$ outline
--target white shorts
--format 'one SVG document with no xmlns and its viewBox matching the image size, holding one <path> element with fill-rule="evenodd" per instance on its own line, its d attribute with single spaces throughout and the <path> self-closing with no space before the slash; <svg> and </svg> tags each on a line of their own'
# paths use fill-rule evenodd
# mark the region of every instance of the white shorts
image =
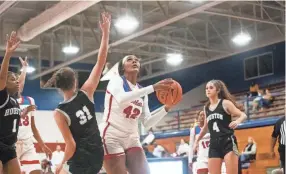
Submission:
<svg viewBox="0 0 286 174">
<path fill-rule="evenodd" d="M 17 156 L 20 162 L 21 167 L 21 171 L 22 171 L 28 174 L 29 173 L 32 171 L 37 170 L 41 170 L 41 167 L 38 154 L 37 154 L 33 143 L 33 139 L 31 138 L 23 140 L 18 140 L 16 144 L 16 148 Z"/>
<path fill-rule="evenodd" d="M 136 132 L 132 134 L 122 133 L 124 132 L 120 131 L 109 124 L 105 125 L 107 126 L 101 127 L 101 135 L 103 143 L 104 151 L 104 158 L 107 159 L 116 156 L 125 155 L 126 152 L 132 150 L 142 150 L 142 148 L 139 137 L 138 132 Z"/>
</svg>

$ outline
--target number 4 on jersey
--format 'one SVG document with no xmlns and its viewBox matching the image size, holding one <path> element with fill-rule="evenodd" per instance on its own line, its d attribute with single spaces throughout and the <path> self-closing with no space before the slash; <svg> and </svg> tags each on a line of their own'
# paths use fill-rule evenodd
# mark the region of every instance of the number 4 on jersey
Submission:
<svg viewBox="0 0 286 174">
<path fill-rule="evenodd" d="M 213 130 L 217 132 L 220 132 L 220 129 L 218 127 L 217 122 L 214 122 L 213 125 Z"/>
<path fill-rule="evenodd" d="M 86 123 L 88 123 L 86 122 L 94 117 L 90 114 L 90 112 L 86 106 L 84 106 L 82 110 L 78 110 L 76 113 L 76 117 L 77 117 L 81 120 L 78 122 L 82 125 L 84 125 Z"/>
</svg>

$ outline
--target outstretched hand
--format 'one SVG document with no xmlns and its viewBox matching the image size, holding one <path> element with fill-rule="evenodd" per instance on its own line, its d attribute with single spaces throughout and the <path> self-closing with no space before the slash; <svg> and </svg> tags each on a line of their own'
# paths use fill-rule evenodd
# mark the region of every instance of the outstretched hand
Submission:
<svg viewBox="0 0 286 174">
<path fill-rule="evenodd" d="M 19 57 L 19 59 L 23 68 L 26 67 L 28 67 L 27 55 L 23 61 L 23 58 L 21 57 Z"/>
<path fill-rule="evenodd" d="M 153 85 L 155 91 L 164 90 L 168 90 L 172 88 L 172 84 L 174 83 L 172 79 L 170 77 L 169 79 L 165 79 L 161 81 L 160 81 Z"/>
<path fill-rule="evenodd" d="M 19 45 L 20 43 L 19 37 L 18 39 L 17 34 L 15 31 L 12 31 L 9 37 L 8 33 L 6 36 L 7 43 L 6 46 L 6 53 L 9 53 L 10 54 L 14 52 Z"/>
<path fill-rule="evenodd" d="M 101 15 L 102 17 L 102 21 L 99 22 L 99 25 L 103 34 L 108 34 L 110 30 L 111 19 L 111 15 L 109 13 L 105 12 L 104 11 Z"/>
</svg>

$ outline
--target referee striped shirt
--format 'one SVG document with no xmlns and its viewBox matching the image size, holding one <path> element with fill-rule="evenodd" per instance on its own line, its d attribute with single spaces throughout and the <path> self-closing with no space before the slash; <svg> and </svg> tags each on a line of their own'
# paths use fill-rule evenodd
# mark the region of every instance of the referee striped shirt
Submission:
<svg viewBox="0 0 286 174">
<path fill-rule="evenodd" d="M 273 138 L 277 138 L 278 137 L 279 146 L 279 150 L 285 150 L 286 138 L 286 126 L 285 117 L 283 117 L 279 119 L 274 126 L 274 129 L 272 135 Z"/>
</svg>

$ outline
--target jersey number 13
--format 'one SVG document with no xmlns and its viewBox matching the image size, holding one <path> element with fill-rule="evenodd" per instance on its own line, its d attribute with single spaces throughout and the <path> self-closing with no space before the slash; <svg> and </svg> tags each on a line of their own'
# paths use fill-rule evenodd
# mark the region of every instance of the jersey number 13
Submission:
<svg viewBox="0 0 286 174">
<path fill-rule="evenodd" d="M 94 117 L 90 114 L 90 113 L 89 109 L 85 106 L 81 109 L 83 110 L 78 110 L 76 113 L 76 117 L 77 117 L 81 120 L 78 122 L 82 125 L 85 125 L 83 124 L 88 123 L 86 122 Z"/>
</svg>

